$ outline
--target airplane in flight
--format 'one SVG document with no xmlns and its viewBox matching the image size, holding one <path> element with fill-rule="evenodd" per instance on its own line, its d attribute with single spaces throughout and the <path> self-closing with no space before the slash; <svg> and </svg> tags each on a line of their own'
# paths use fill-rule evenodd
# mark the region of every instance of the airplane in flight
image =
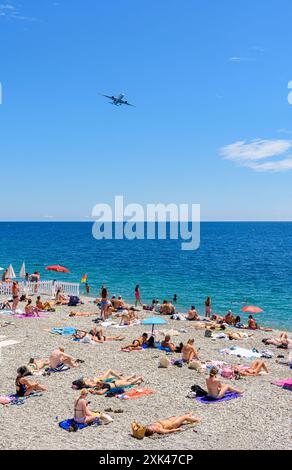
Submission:
<svg viewBox="0 0 292 470">
<path fill-rule="evenodd" d="M 127 100 L 124 100 L 125 94 L 121 93 L 117 96 L 112 96 L 101 94 L 101 96 L 103 96 L 111 100 L 111 102 L 110 103 L 116 106 L 126 105 L 134 107 L 134 105 L 129 103 Z"/>
</svg>

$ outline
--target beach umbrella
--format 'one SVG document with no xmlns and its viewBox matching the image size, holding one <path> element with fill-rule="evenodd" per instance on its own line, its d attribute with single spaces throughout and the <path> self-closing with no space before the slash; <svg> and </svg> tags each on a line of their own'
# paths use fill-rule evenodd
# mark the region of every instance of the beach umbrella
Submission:
<svg viewBox="0 0 292 470">
<path fill-rule="evenodd" d="M 167 321 L 165 319 L 158 317 L 152 317 L 145 319 L 141 321 L 141 324 L 146 325 L 152 325 L 152 332 L 153 334 L 155 324 L 156 325 L 160 325 L 167 324 Z"/>
<path fill-rule="evenodd" d="M 247 313 L 251 313 L 255 314 L 263 312 L 264 311 L 260 308 L 255 306 L 248 306 L 241 308 L 242 311 Z"/>
<path fill-rule="evenodd" d="M 46 270 L 58 272 L 68 273 L 70 272 L 67 268 L 57 265 L 53 265 L 55 266 L 49 266 L 45 268 Z"/>
<path fill-rule="evenodd" d="M 19 276 L 22 278 L 25 278 L 26 276 L 26 271 L 25 264 L 23 261 L 23 264 L 22 264 Z"/>
<path fill-rule="evenodd" d="M 9 266 L 6 274 L 6 278 L 11 279 L 16 278 L 16 276 L 13 268 L 11 264 Z"/>
</svg>

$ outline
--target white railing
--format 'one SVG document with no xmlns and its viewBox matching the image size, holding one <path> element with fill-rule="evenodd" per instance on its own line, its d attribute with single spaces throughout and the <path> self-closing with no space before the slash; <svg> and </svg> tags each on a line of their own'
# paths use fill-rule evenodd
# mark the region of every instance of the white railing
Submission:
<svg viewBox="0 0 292 470">
<path fill-rule="evenodd" d="M 48 281 L 41 281 L 37 282 L 23 281 L 24 282 L 19 282 L 20 294 L 33 295 L 43 295 L 54 296 L 57 290 L 60 289 L 62 293 L 63 293 L 69 296 L 72 295 L 79 296 L 79 284 L 77 283 L 58 282 Z M 0 296 L 12 296 L 12 283 L 5 283 L 0 283 Z"/>
<path fill-rule="evenodd" d="M 54 285 L 55 293 L 59 288 L 61 291 L 61 292 L 69 296 L 79 296 L 79 283 L 70 283 L 57 281 Z"/>
</svg>

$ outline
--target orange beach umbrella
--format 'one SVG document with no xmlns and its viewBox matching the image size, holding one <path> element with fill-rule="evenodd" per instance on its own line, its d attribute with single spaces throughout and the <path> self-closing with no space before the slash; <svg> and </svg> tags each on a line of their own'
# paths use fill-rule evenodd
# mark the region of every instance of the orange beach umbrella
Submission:
<svg viewBox="0 0 292 470">
<path fill-rule="evenodd" d="M 58 265 L 53 265 L 55 266 L 50 266 L 46 267 L 46 270 L 60 272 L 67 273 L 71 272 L 66 268 Z"/>
<path fill-rule="evenodd" d="M 241 308 L 242 311 L 248 313 L 252 313 L 254 314 L 263 312 L 264 311 L 260 308 L 255 306 L 248 306 Z"/>
</svg>

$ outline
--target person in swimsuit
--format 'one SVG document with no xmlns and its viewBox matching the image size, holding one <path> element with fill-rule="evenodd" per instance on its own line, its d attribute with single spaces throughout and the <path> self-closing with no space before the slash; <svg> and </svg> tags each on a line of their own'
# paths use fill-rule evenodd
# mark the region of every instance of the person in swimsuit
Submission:
<svg viewBox="0 0 292 470">
<path fill-rule="evenodd" d="M 142 306 L 140 291 L 140 289 L 139 285 L 136 285 L 135 290 L 135 306 L 137 307 L 138 305 Z"/>
<path fill-rule="evenodd" d="M 290 339 L 289 338 L 287 333 L 286 332 L 282 332 L 279 336 L 278 338 L 274 338 L 264 339 L 262 340 L 264 344 L 269 345 L 274 345 L 281 348 L 292 348 L 292 340 Z"/>
<path fill-rule="evenodd" d="M 163 341 L 161 341 L 161 345 L 163 348 L 167 348 L 172 352 L 176 351 L 176 347 L 175 347 L 174 343 L 171 342 L 171 338 L 170 335 L 166 335 Z"/>
<path fill-rule="evenodd" d="M 198 352 L 194 347 L 194 339 L 189 339 L 186 345 L 183 346 L 182 351 L 182 358 L 183 362 L 190 363 L 193 359 L 197 359 L 198 357 Z"/>
<path fill-rule="evenodd" d="M 32 300 L 30 299 L 28 299 L 27 304 L 25 306 L 25 314 L 26 316 L 30 316 L 39 317 L 39 312 L 38 308 L 33 306 L 32 304 Z"/>
<path fill-rule="evenodd" d="M 209 297 L 208 296 L 205 302 L 205 316 L 208 318 L 210 318 L 211 314 L 211 298 Z"/>
<path fill-rule="evenodd" d="M 267 367 L 263 360 L 256 360 L 249 366 L 251 367 L 239 366 L 234 366 L 234 371 L 240 375 L 243 376 L 257 376 L 259 375 L 261 371 L 263 371 L 268 374 L 269 372 Z"/>
<path fill-rule="evenodd" d="M 64 349 L 63 347 L 59 347 L 58 349 L 53 350 L 50 356 L 49 361 L 49 365 L 51 369 L 58 369 L 65 365 L 69 367 L 75 368 L 79 366 L 79 365 L 73 357 L 64 353 Z"/>
<path fill-rule="evenodd" d="M 96 420 L 96 415 L 92 413 L 89 409 L 88 404 L 86 400 L 88 393 L 87 389 L 82 389 L 80 393 L 80 397 L 74 400 L 74 421 L 79 424 L 89 424 Z"/>
<path fill-rule="evenodd" d="M 106 312 L 108 304 L 108 292 L 106 288 L 104 287 L 103 286 L 100 294 L 101 298 L 101 317 L 104 321 L 106 317 Z"/>
<path fill-rule="evenodd" d="M 198 424 L 201 420 L 193 416 L 191 413 L 185 415 L 179 416 L 171 417 L 167 419 L 158 421 L 149 425 L 145 426 L 140 425 L 134 421 L 132 424 L 132 432 L 134 437 L 138 437 L 135 434 L 135 427 L 138 426 L 142 431 L 142 435 L 140 435 L 140 438 L 143 438 L 143 435 L 148 437 L 156 433 L 156 434 L 165 435 L 180 432 L 184 430 L 180 427 L 185 424 Z"/>
<path fill-rule="evenodd" d="M 235 332 L 236 333 L 229 332 L 227 332 L 225 333 L 229 340 L 238 340 L 250 337 L 253 337 L 253 333 Z"/>
<path fill-rule="evenodd" d="M 201 319 L 198 314 L 196 310 L 195 306 L 192 306 L 190 310 L 188 312 L 186 316 L 185 315 L 186 320 L 191 321 L 201 321 Z"/>
<path fill-rule="evenodd" d="M 39 391 L 47 391 L 47 388 L 41 385 L 37 382 L 31 382 L 25 377 L 29 376 L 33 375 L 32 374 L 26 366 L 21 366 L 17 371 L 17 376 L 15 381 L 16 391 L 16 395 L 19 397 L 29 396 L 32 393 Z"/>
<path fill-rule="evenodd" d="M 133 350 L 141 349 L 142 346 L 147 344 L 148 339 L 148 335 L 147 333 L 143 333 L 143 335 L 139 338 L 134 340 L 132 344 L 129 345 L 122 348 L 122 350 L 132 351 Z"/>
<path fill-rule="evenodd" d="M 13 299 L 12 310 L 15 311 L 18 305 L 19 301 L 19 285 L 17 281 L 14 281 L 12 287 L 12 295 Z"/>
<path fill-rule="evenodd" d="M 93 389 L 90 390 L 90 393 L 98 395 L 102 395 L 109 392 L 112 389 L 121 388 L 126 387 L 130 385 L 139 385 L 144 381 L 144 377 L 140 376 L 133 375 L 128 377 L 122 378 L 118 378 L 108 382 L 103 379 L 98 379 Z"/>
<path fill-rule="evenodd" d="M 58 289 L 55 296 L 55 301 L 56 305 L 68 305 L 68 300 L 65 296 L 61 294 L 61 291 L 62 290 Z"/>
<path fill-rule="evenodd" d="M 226 384 L 222 384 L 217 378 L 218 370 L 215 366 L 210 369 L 210 374 L 208 378 L 206 379 L 206 383 L 209 396 L 215 399 L 218 399 L 224 397 L 224 395 L 228 392 L 232 392 L 236 393 L 241 394 L 244 392 L 236 388 Z"/>
<path fill-rule="evenodd" d="M 103 332 L 102 327 L 98 326 L 100 327 L 93 327 L 92 330 L 89 331 L 89 335 L 91 335 L 91 339 L 96 342 L 98 343 L 102 343 L 106 341 L 121 341 L 125 339 L 123 336 L 107 336 L 103 335 Z"/>
</svg>

